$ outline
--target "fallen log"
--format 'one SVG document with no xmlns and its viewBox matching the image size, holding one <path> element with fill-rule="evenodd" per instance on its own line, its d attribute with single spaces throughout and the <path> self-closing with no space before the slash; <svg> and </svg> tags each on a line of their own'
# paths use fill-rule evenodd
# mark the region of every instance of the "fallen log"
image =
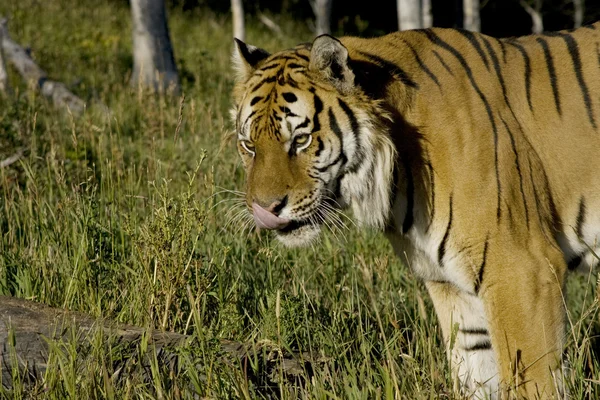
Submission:
<svg viewBox="0 0 600 400">
<path fill-rule="evenodd" d="M 156 330 L 151 330 L 101 319 L 96 319 L 84 314 L 51 307 L 31 301 L 4 296 L 0 296 L 0 365 L 2 385 L 6 388 L 12 388 L 14 370 L 19 372 L 21 381 L 27 384 L 34 384 L 42 379 L 47 369 L 53 367 L 49 359 L 50 349 L 53 342 L 69 343 L 75 338 L 79 347 L 86 348 L 100 330 L 108 344 L 117 344 L 122 347 L 135 348 L 143 340 L 156 351 L 156 360 L 175 374 L 178 361 L 176 349 L 185 346 L 193 346 L 192 336 Z M 263 387 L 275 389 L 283 376 L 286 384 L 301 385 L 310 374 L 315 363 L 321 363 L 328 360 L 308 353 L 290 353 L 279 348 L 276 344 L 266 340 L 249 344 L 222 339 L 218 350 L 221 360 L 235 368 L 241 368 L 244 376 Z M 130 370 L 133 364 L 137 369 L 150 371 L 149 364 L 151 360 L 138 357 L 140 352 L 130 351 L 131 359 L 124 357 L 114 369 L 119 372 L 113 378 L 118 380 L 121 372 Z M 77 356 L 85 357 L 85 351 L 78 352 Z"/>
<path fill-rule="evenodd" d="M 63 83 L 49 79 L 46 72 L 36 64 L 24 48 L 12 40 L 9 34 L 6 20 L 0 16 L 0 34 L 2 49 L 6 58 L 15 68 L 24 79 L 29 82 L 32 87 L 40 91 L 41 94 L 51 100 L 55 106 L 61 107 L 65 107 L 71 112 L 76 115 L 80 115 L 85 110 L 85 102 L 69 90 Z"/>
<path fill-rule="evenodd" d="M 49 366 L 48 360 L 50 343 L 54 341 L 68 343 L 73 338 L 77 338 L 78 344 L 85 345 L 100 329 L 112 343 L 133 343 L 140 340 L 143 335 L 149 335 L 148 344 L 152 345 L 163 359 L 172 359 L 173 355 L 167 348 L 184 344 L 188 336 L 175 333 L 156 331 L 151 331 L 141 328 L 93 318 L 84 314 L 49 307 L 39 303 L 0 295 L 0 367 L 2 374 L 2 384 L 9 389 L 12 384 L 12 376 L 16 369 L 30 383 L 43 376 Z"/>
</svg>

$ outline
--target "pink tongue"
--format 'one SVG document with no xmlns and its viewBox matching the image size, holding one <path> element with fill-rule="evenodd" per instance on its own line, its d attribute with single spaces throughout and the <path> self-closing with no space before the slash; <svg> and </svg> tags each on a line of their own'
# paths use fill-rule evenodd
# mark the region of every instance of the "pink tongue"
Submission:
<svg viewBox="0 0 600 400">
<path fill-rule="evenodd" d="M 253 202 L 252 206 L 255 223 L 258 228 L 271 229 L 282 229 L 290 223 L 290 220 L 282 218 L 276 216 L 259 205 Z"/>
</svg>

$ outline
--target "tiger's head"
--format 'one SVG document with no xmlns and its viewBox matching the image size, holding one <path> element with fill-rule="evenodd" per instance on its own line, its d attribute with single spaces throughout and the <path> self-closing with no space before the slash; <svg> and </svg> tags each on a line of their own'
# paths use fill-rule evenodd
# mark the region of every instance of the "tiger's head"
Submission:
<svg viewBox="0 0 600 400">
<path fill-rule="evenodd" d="M 384 227 L 389 216 L 391 183 L 395 156 L 395 151 L 385 127 L 387 115 L 378 102 L 365 94 L 356 81 L 348 50 L 339 40 L 327 35 L 316 37 L 312 44 L 303 45 L 271 55 L 265 51 L 237 40 L 233 57 L 237 75 L 232 113 L 237 135 L 237 147 L 247 174 L 246 202 L 253 215 L 257 227 L 273 230 L 284 245 L 299 246 L 307 244 L 318 237 L 322 224 L 327 224 L 328 215 L 336 208 L 351 207 L 358 222 L 380 228 Z"/>
</svg>

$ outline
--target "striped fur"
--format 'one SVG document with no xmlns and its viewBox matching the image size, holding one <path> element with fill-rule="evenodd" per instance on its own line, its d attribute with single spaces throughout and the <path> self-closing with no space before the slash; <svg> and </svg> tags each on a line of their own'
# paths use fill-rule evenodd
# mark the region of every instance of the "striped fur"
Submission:
<svg viewBox="0 0 600 400">
<path fill-rule="evenodd" d="M 564 340 L 563 289 L 567 270 L 597 264 L 600 234 L 600 22 L 577 30 L 507 39 L 498 39 L 460 30 L 435 29 L 400 32 L 375 39 L 318 37 L 313 43 L 272 54 L 238 42 L 234 56 L 238 70 L 232 114 L 238 137 L 238 148 L 247 172 L 247 204 L 276 205 L 277 215 L 293 223 L 276 233 L 284 245 L 304 245 L 316 238 L 331 206 L 350 207 L 361 224 L 383 229 L 399 256 L 408 261 L 412 270 L 425 281 L 439 317 L 458 390 L 477 398 L 496 398 L 508 390 L 528 398 L 549 398 L 563 392 L 560 357 Z"/>
</svg>

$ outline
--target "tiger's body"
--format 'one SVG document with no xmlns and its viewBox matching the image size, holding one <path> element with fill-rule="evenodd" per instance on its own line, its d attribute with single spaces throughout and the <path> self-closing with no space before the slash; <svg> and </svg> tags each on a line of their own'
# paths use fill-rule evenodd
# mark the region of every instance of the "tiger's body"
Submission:
<svg viewBox="0 0 600 400">
<path fill-rule="evenodd" d="M 319 37 L 312 43 L 274 54 L 237 42 L 238 81 L 234 93 L 238 147 L 248 174 L 247 200 L 258 226 L 275 230 L 286 245 L 302 245 L 314 239 L 333 204 L 352 208 L 359 223 L 384 229 L 396 252 L 426 284 L 438 315 L 452 368 L 461 391 L 476 398 L 497 397 L 509 391 L 528 398 L 549 398 L 562 392 L 561 354 L 565 335 L 564 283 L 568 269 L 595 265 L 600 248 L 600 22 L 577 30 L 501 40 L 474 33 L 449 29 L 406 31 L 372 39 Z"/>
</svg>

